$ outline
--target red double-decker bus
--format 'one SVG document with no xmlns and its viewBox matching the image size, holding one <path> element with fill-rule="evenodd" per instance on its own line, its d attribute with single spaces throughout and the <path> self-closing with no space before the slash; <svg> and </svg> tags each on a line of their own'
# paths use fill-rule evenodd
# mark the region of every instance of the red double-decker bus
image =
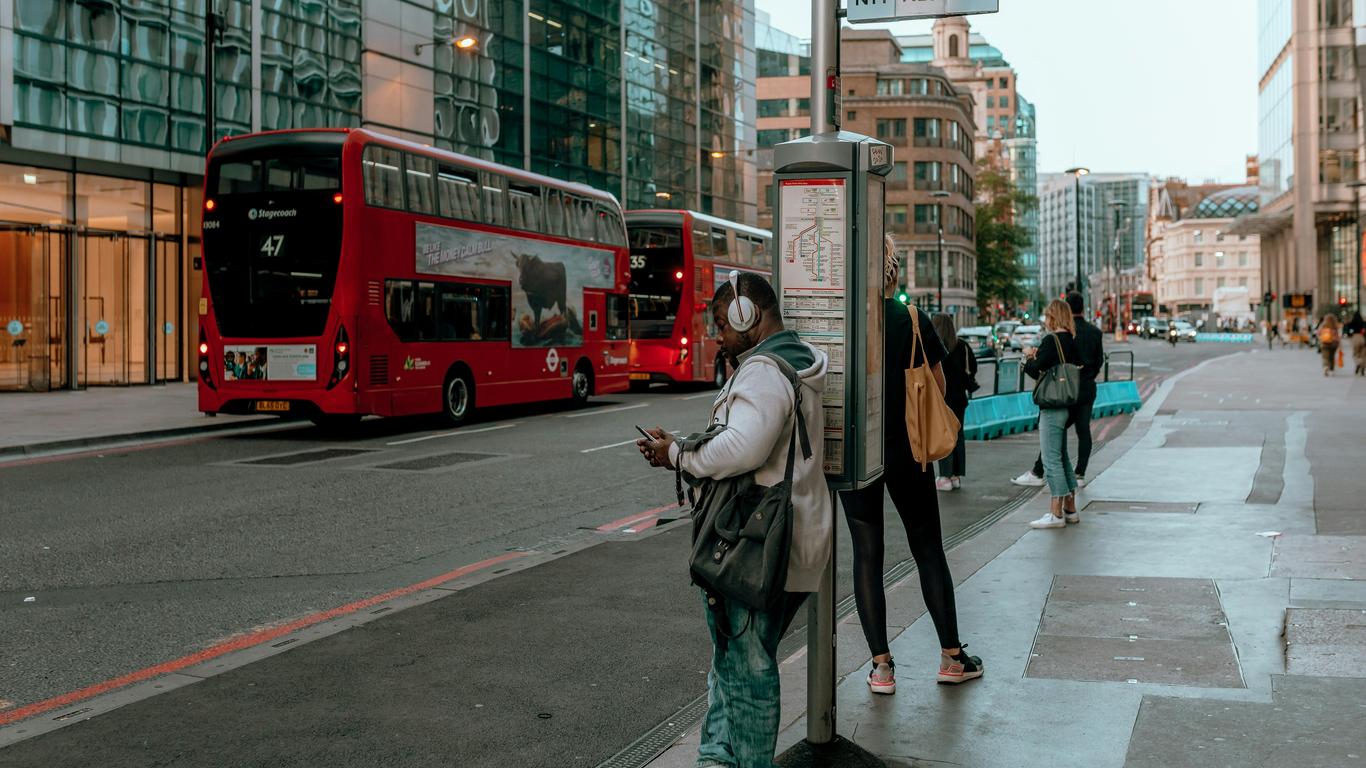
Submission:
<svg viewBox="0 0 1366 768">
<path fill-rule="evenodd" d="M 630 330 L 630 382 L 633 390 L 641 391 L 654 382 L 677 383 L 710 381 L 719 386 L 726 381 L 727 367 L 715 339 L 715 329 L 707 307 L 718 286 L 727 280 L 731 269 L 757 272 L 772 277 L 771 235 L 763 230 L 687 210 L 635 210 L 625 213 L 630 247 Z"/>
<path fill-rule="evenodd" d="M 264 133 L 225 139 L 214 147 L 207 162 L 203 226 L 205 297 L 200 303 L 199 408 L 206 413 L 298 413 L 320 422 L 351 422 L 366 414 L 389 416 L 440 412 L 457 425 L 468 419 L 474 408 L 624 391 L 628 380 L 628 251 L 622 210 L 613 196 L 597 190 L 362 130 L 301 130 Z"/>
</svg>

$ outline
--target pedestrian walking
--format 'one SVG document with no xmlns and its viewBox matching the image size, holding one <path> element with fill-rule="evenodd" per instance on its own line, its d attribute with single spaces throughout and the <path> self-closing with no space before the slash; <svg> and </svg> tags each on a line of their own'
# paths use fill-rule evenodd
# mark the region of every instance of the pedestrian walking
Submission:
<svg viewBox="0 0 1366 768">
<path fill-rule="evenodd" d="M 948 352 L 941 365 L 945 382 L 945 401 L 958 419 L 960 424 L 956 447 L 951 454 L 938 462 L 937 490 L 943 492 L 960 489 L 966 468 L 966 445 L 963 428 L 966 411 L 971 395 L 979 386 L 976 379 L 978 368 L 975 357 L 970 348 L 957 337 L 953 317 L 946 313 L 940 312 L 932 316 L 932 324 L 939 339 Z"/>
<path fill-rule="evenodd" d="M 774 288 L 760 274 L 731 272 L 731 280 L 717 289 L 710 307 L 722 350 L 736 370 L 713 402 L 708 439 L 685 447 L 661 427 L 649 431 L 651 438 L 636 441 L 641 452 L 651 465 L 669 468 L 703 488 L 703 499 L 709 491 L 778 486 L 791 474 L 791 539 L 781 597 L 764 611 L 704 590 L 707 624 L 714 647 L 708 679 L 708 711 L 701 730 L 698 767 L 772 768 L 780 717 L 780 682 L 777 657 L 778 644 L 808 593 L 815 592 L 831 554 L 833 510 L 823 471 L 823 397 L 828 357 L 784 327 Z M 733 478 L 751 479 L 752 483 L 722 483 Z M 805 434 L 798 434 L 798 424 L 805 424 Z"/>
<path fill-rule="evenodd" d="M 875 694 L 892 694 L 896 691 L 895 664 L 888 645 L 886 597 L 884 587 L 884 486 L 888 492 L 904 528 L 919 575 L 924 602 L 934 624 L 940 645 L 938 683 L 957 684 L 981 677 L 985 668 L 980 657 L 967 655 L 959 639 L 953 583 L 943 546 L 934 474 L 914 460 L 905 423 L 905 370 L 916 365 L 930 365 L 942 390 L 946 386 L 942 365 L 947 353 L 926 313 L 891 299 L 898 283 L 899 263 L 889 238 L 884 247 L 884 353 L 883 407 L 884 477 L 862 489 L 840 493 L 853 547 L 854 592 L 861 624 L 873 660 L 867 683 Z M 912 357 L 914 322 L 919 324 L 921 340 Z"/>
<path fill-rule="evenodd" d="M 1346 325 L 1344 331 L 1349 338 L 1351 343 L 1355 368 L 1353 373 L 1358 376 L 1366 376 L 1366 323 L 1358 310 Z"/>
<path fill-rule="evenodd" d="M 1062 528 L 1068 523 L 1080 522 L 1075 503 L 1075 492 L 1078 486 L 1072 466 L 1068 458 L 1066 432 L 1070 407 L 1041 407 L 1040 412 L 1039 431 L 1044 475 L 1051 495 L 1049 512 L 1029 524 L 1034 528 Z M 1069 306 L 1061 300 L 1055 300 L 1045 309 L 1044 320 L 1049 334 L 1037 347 L 1026 352 L 1027 358 L 1024 368 L 1026 374 L 1040 381 L 1050 370 L 1069 362 L 1075 365 L 1079 357 L 1078 346 L 1075 341 L 1076 329 Z"/>
<path fill-rule="evenodd" d="M 1337 317 L 1331 313 L 1324 316 L 1317 331 L 1317 337 L 1322 358 L 1324 372 L 1324 376 L 1331 376 L 1336 366 L 1336 356 L 1339 348 L 1340 336 L 1340 325 Z"/>
<path fill-rule="evenodd" d="M 1075 291 L 1067 294 L 1067 304 L 1072 314 L 1078 351 L 1077 358 L 1074 362 L 1081 366 L 1081 384 L 1079 401 L 1069 412 L 1067 426 L 1075 429 L 1077 437 L 1077 460 L 1074 471 L 1078 487 L 1084 487 L 1093 445 L 1091 430 L 1091 420 L 1097 395 L 1097 379 L 1104 366 L 1105 356 L 1103 345 L 1104 334 L 1097 328 L 1085 320 L 1082 314 L 1083 297 Z M 1010 482 L 1016 485 L 1041 488 L 1045 483 L 1043 458 L 1041 451 L 1033 467 Z"/>
</svg>

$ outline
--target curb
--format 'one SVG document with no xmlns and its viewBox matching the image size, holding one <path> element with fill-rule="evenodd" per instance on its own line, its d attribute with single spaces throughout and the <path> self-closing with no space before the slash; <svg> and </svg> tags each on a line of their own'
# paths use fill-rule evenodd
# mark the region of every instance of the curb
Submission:
<svg viewBox="0 0 1366 768">
<path fill-rule="evenodd" d="M 20 459 L 46 455 L 57 452 L 65 452 L 124 445 L 130 443 L 151 442 L 205 434 L 266 431 L 280 428 L 284 425 L 299 425 L 301 420 L 273 417 L 263 417 L 262 419 L 245 422 L 230 422 L 106 435 L 75 438 L 13 446 L 0 447 L 0 463 Z M 274 419 L 267 422 L 266 418 Z"/>
</svg>

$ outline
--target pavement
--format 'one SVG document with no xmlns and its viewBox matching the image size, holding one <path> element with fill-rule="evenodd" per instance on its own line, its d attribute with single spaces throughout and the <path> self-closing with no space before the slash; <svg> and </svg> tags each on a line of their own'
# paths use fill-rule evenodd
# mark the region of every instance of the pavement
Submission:
<svg viewBox="0 0 1366 768">
<path fill-rule="evenodd" d="M 36 393 L 4 393 L 0 398 L 0 459 L 128 441 L 174 437 L 213 431 L 268 426 L 280 421 L 276 416 L 207 416 L 197 411 L 197 383 L 175 383 L 164 385 L 133 387 L 96 387 L 83 390 Z"/>
<path fill-rule="evenodd" d="M 935 686 L 936 645 L 913 571 L 892 569 L 888 605 L 901 681 L 896 696 L 873 698 L 865 686 L 867 648 L 852 613 L 838 623 L 838 731 L 891 766 L 1359 765 L 1366 756 L 1366 563 L 1357 451 L 1366 428 L 1366 379 L 1323 378 L 1310 351 L 1260 349 L 1222 357 L 1165 379 L 1143 410 L 1093 457 L 1092 483 L 1081 495 L 1083 523 L 1060 531 L 1031 531 L 1025 524 L 1047 508 L 1042 496 L 1009 497 L 996 485 L 961 510 L 955 494 L 942 503 L 965 643 L 988 664 L 985 678 L 957 687 Z M 417 582 L 414 559 L 397 580 L 412 587 L 376 594 L 377 582 L 351 583 L 365 568 L 306 563 L 342 606 L 301 617 L 290 611 L 167 664 L 144 667 L 104 690 L 87 690 L 26 719 L 0 701 L 0 762 L 6 766 L 279 765 L 641 766 L 692 766 L 707 650 L 689 588 L 659 572 L 686 544 L 686 521 L 654 525 L 639 535 L 565 537 L 558 546 L 514 547 L 509 524 L 479 534 L 484 560 L 460 553 Z M 783 641 L 783 752 L 806 735 L 806 658 L 801 630 Z M 1025 465 L 1035 450 L 1033 433 L 969 446 L 975 488 Z M 125 460 L 166 465 L 155 492 L 187 473 L 224 463 L 213 441 Z M 599 411 L 602 434 L 579 435 L 586 445 L 627 433 L 644 400 L 627 396 Z M 314 447 L 314 431 L 233 438 L 238 453 L 268 453 Z M 33 475 L 5 475 L 74 496 L 54 485 L 94 458 L 32 467 Z M 231 591 L 286 589 L 289 581 L 265 571 L 207 582 Z M 272 495 L 329 486 L 344 474 L 310 469 L 303 484 L 282 473 Z M 62 647 L 73 663 L 124 637 L 88 629 L 84 642 Z M 112 591 L 81 598 L 130 607 L 134 624 L 154 603 Z M 228 521 L 270 545 L 269 519 L 238 511 Z M 479 448 L 513 453 L 527 448 L 482 442 L 536 433 L 490 424 Z M 431 437 L 394 439 L 385 423 L 366 422 L 369 439 L 391 446 Z M 166 543 L 193 560 L 202 541 L 187 530 Z M 194 620 L 196 601 L 187 590 L 172 606 Z M 342 538 L 354 522 L 321 529 L 324 539 Z M 413 547 L 427 547 L 424 523 L 414 521 Z M 98 513 L 114 549 L 124 536 Z M 580 460 L 582 476 L 616 471 Z M 154 553 L 141 547 L 135 559 L 156 568 Z M 483 511 L 478 502 L 454 507 L 462 516 Z M 491 500 L 497 482 L 468 491 Z M 401 485 L 376 486 L 376 492 L 401 497 Z M 980 512 L 1002 501 L 1000 520 Z M 645 507 L 634 489 L 621 502 Z M 69 610 L 86 612 L 92 603 L 73 600 Z M 781 763 L 802 765 L 793 749 Z"/>
</svg>

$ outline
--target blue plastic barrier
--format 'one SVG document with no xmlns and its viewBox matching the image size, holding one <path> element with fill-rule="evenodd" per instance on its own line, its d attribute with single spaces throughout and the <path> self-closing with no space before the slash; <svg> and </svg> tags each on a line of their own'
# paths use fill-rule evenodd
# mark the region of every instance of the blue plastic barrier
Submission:
<svg viewBox="0 0 1366 768">
<path fill-rule="evenodd" d="M 1254 336 L 1250 333 L 1202 333 L 1195 334 L 1197 342 L 1241 343 L 1251 343 Z"/>
<path fill-rule="evenodd" d="M 964 432 L 966 439 L 987 440 L 1036 429 L 1039 410 L 1032 400 L 1031 391 L 972 399 L 965 414 Z M 1096 399 L 1093 409 L 1093 419 L 1136 411 L 1141 407 L 1142 402 L 1136 381 L 1098 382 Z"/>
</svg>

